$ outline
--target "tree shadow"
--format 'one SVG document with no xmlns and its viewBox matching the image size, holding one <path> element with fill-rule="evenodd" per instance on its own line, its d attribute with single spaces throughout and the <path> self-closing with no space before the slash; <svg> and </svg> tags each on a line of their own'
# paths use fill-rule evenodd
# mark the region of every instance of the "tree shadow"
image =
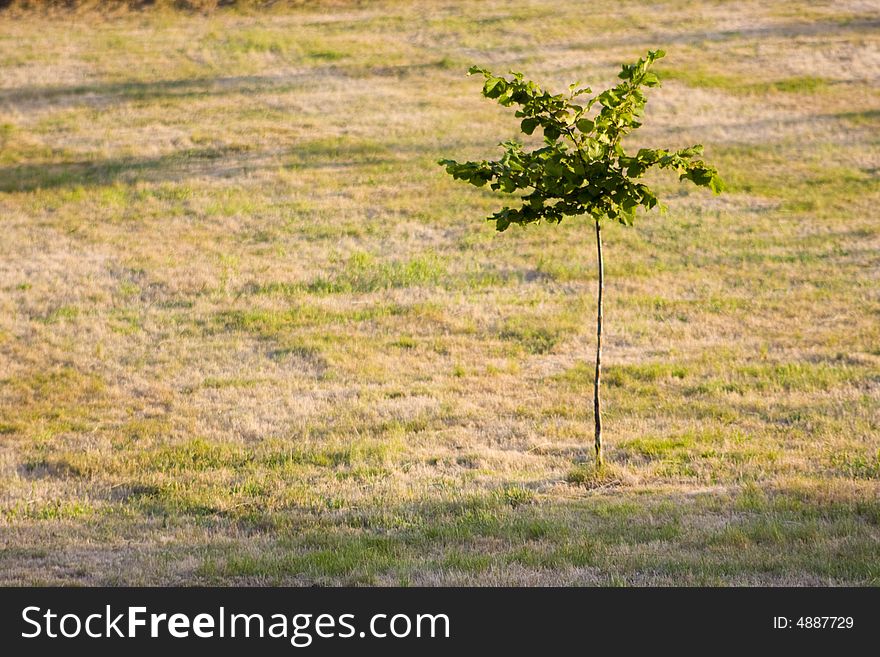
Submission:
<svg viewBox="0 0 880 657">
<path fill-rule="evenodd" d="M 880 110 L 867 110 L 861 111 L 814 113 L 783 118 L 774 117 L 733 123 L 726 127 L 738 129 L 749 141 L 748 137 L 751 131 L 762 128 L 771 127 L 801 128 L 814 129 L 818 126 L 840 123 L 860 122 L 867 125 L 880 119 Z M 668 126 L 664 131 L 670 134 L 675 134 L 705 130 L 711 130 L 718 127 L 717 123 L 710 121 L 683 125 Z"/>
<path fill-rule="evenodd" d="M 0 89 L 0 105 L 21 110 L 39 108 L 61 108 L 85 104 L 108 105 L 114 102 L 123 102 L 159 99 L 177 99 L 250 93 L 294 91 L 301 88 L 305 83 L 333 76 L 346 77 L 345 73 L 336 67 L 310 68 L 308 72 L 273 75 L 259 75 L 191 78 L 147 81 L 99 82 L 77 85 L 35 85 Z"/>
<path fill-rule="evenodd" d="M 406 166 L 407 158 L 423 152 L 418 144 L 397 144 L 390 147 L 378 142 L 361 142 L 344 136 L 313 139 L 287 147 L 258 150 L 240 146 L 220 146 L 184 149 L 153 157 L 119 157 L 100 160 L 84 160 L 53 162 L 31 162 L 0 167 L 0 193 L 32 192 L 36 190 L 102 186 L 116 183 L 131 184 L 146 182 L 180 181 L 197 177 L 230 178 L 264 169 L 280 169 L 306 171 L 349 169 L 360 167 Z"/>
<path fill-rule="evenodd" d="M 341 80 L 374 77 L 394 77 L 401 78 L 430 69 L 448 69 L 452 64 L 442 58 L 438 61 L 419 62 L 403 65 L 369 66 L 336 65 L 308 66 L 307 70 L 268 75 L 214 76 L 144 81 L 92 82 L 76 85 L 33 85 L 0 89 L 0 107 L 4 106 L 22 111 L 30 109 L 62 108 L 87 104 L 100 106 L 133 101 L 180 99 L 240 94 L 281 93 L 300 90 L 307 84 L 320 84 L 334 77 Z"/>
<path fill-rule="evenodd" d="M 210 147 L 212 148 L 187 149 L 155 157 L 123 157 L 94 161 L 42 162 L 0 167 L 0 192 L 29 192 L 43 189 L 100 186 L 120 182 L 131 184 L 140 181 L 156 182 L 176 180 L 195 174 L 230 177 L 244 169 L 260 165 L 260 159 L 266 153 L 256 153 L 233 147 Z"/>
<path fill-rule="evenodd" d="M 846 22 L 832 21 L 797 21 L 774 25 L 726 30 L 697 30 L 685 32 L 661 31 L 645 31 L 639 34 L 628 37 L 609 36 L 590 43 L 589 45 L 642 46 L 649 43 L 669 45 L 691 45 L 709 41 L 723 41 L 731 39 L 744 39 L 791 38 L 878 30 L 880 26 L 880 18 L 871 17 L 852 20 Z"/>
</svg>

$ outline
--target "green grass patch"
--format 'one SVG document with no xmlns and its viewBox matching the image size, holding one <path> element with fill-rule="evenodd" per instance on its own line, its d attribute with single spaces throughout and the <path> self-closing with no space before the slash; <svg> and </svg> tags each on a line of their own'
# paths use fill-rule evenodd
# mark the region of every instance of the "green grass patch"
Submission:
<svg viewBox="0 0 880 657">
<path fill-rule="evenodd" d="M 606 365 L 603 369 L 603 383 L 608 386 L 627 389 L 640 389 L 649 384 L 674 383 L 686 379 L 689 374 L 688 367 L 679 364 L 657 362 L 641 364 L 621 365 Z M 557 380 L 576 390 L 582 390 L 593 386 L 595 374 L 595 364 L 581 362 L 555 377 Z"/>
<path fill-rule="evenodd" d="M 727 377 L 708 379 L 687 389 L 686 394 L 702 394 L 715 395 L 727 393 L 744 394 L 748 392 L 780 390 L 788 392 L 800 391 L 804 392 L 829 390 L 842 386 L 855 384 L 872 378 L 871 370 L 846 364 L 798 362 L 788 363 L 767 363 L 740 365 L 735 366 Z"/>
<path fill-rule="evenodd" d="M 832 453 L 829 460 L 832 468 L 833 468 L 844 476 L 856 479 L 867 479 L 871 480 L 880 479 L 880 450 L 873 454 L 867 453 L 853 453 L 848 451 L 836 452 Z"/>
<path fill-rule="evenodd" d="M 662 79 L 681 81 L 691 87 L 717 89 L 740 95 L 747 94 L 790 93 L 810 94 L 823 91 L 830 86 L 831 81 L 825 78 L 814 76 L 796 76 L 772 80 L 755 80 L 751 78 L 728 73 L 719 73 L 699 68 L 671 68 L 663 67 L 659 74 Z"/>
<path fill-rule="evenodd" d="M 366 293 L 398 288 L 433 286 L 439 285 L 447 274 L 443 263 L 437 256 L 430 254 L 404 261 L 383 262 L 368 253 L 356 253 L 348 259 L 341 271 L 329 278 L 318 278 L 304 286 L 306 291 L 317 294 Z"/>
</svg>

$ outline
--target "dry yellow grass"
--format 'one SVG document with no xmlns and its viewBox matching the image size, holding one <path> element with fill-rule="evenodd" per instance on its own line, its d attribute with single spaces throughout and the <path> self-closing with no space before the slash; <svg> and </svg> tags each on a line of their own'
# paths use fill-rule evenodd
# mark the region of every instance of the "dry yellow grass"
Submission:
<svg viewBox="0 0 880 657">
<path fill-rule="evenodd" d="M 0 579 L 6 584 L 347 583 L 404 584 L 876 584 L 880 575 L 880 222 L 879 218 L 880 8 L 876 2 L 515 2 L 384 2 L 264 11 L 16 17 L 0 25 Z M 478 82 L 463 75 L 469 63 L 519 70 L 553 88 L 580 79 L 598 88 L 649 46 L 668 50 L 640 138 L 647 146 L 704 143 L 731 188 L 717 199 L 660 180 L 671 210 L 607 233 L 607 435 L 611 472 L 598 480 L 590 470 L 592 320 L 595 286 L 592 234 L 578 221 L 497 235 L 483 219 L 499 198 L 454 184 L 434 162 L 440 157 L 486 157 L 518 126 L 508 113 L 480 97 Z"/>
</svg>

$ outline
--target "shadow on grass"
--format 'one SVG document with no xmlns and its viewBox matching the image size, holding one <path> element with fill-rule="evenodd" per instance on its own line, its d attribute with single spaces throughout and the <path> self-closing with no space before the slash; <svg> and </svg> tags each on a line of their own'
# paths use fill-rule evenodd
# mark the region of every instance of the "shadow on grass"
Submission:
<svg viewBox="0 0 880 657">
<path fill-rule="evenodd" d="M 299 89 L 310 81 L 318 82 L 328 77 L 345 75 L 337 66 L 312 68 L 308 72 L 273 75 L 224 76 L 144 81 L 98 82 L 75 85 L 25 86 L 0 90 L 0 106 L 5 105 L 17 108 L 54 108 L 90 104 L 104 105 L 114 101 L 119 102 L 160 99 L 165 100 L 272 91 L 277 92 Z"/>
<path fill-rule="evenodd" d="M 301 517 L 290 526 L 260 518 L 269 529 L 259 550 L 244 546 L 209 552 L 198 574 L 210 581 L 256 577 L 282 582 L 298 579 L 326 583 L 375 583 L 393 581 L 418 583 L 439 577 L 448 582 L 506 582 L 504 572 L 511 568 L 520 569 L 531 582 L 598 584 L 618 579 L 634 585 L 663 584 L 799 583 L 804 584 L 838 583 L 877 584 L 880 572 L 875 553 L 880 509 L 876 502 L 851 498 L 832 501 L 799 490 L 762 491 L 748 487 L 738 493 L 700 496 L 658 495 L 648 499 L 625 492 L 594 495 L 560 504 L 511 504 L 503 496 L 384 509 L 381 513 L 344 513 L 334 522 L 323 519 L 310 528 L 303 528 Z"/>
<path fill-rule="evenodd" d="M 808 36 L 822 36 L 845 33 L 852 33 L 876 31 L 880 26 L 880 18 L 866 17 L 847 21 L 796 21 L 776 25 L 726 30 L 696 30 L 685 32 L 659 31 L 646 31 L 636 36 L 628 37 L 610 36 L 590 45 L 606 45 L 612 43 L 618 47 L 623 45 L 680 44 L 691 45 L 709 41 L 721 41 L 737 39 L 755 40 L 779 38 L 787 39 Z"/>
<path fill-rule="evenodd" d="M 101 160 L 47 161 L 0 166 L 0 192 L 30 192 L 43 189 L 94 187 L 117 183 L 180 181 L 198 176 L 220 178 L 227 178 L 263 169 L 313 170 L 364 167 L 403 167 L 410 158 L 424 156 L 420 144 L 393 143 L 359 140 L 342 136 L 306 140 L 285 148 L 252 150 L 246 145 L 226 145 L 185 149 L 153 157 L 120 157 Z"/>
<path fill-rule="evenodd" d="M 410 64 L 377 66 L 343 65 L 310 66 L 302 70 L 269 75 L 214 76 L 144 81 L 94 82 L 71 85 L 32 85 L 0 89 L 0 105 L 20 110 L 35 109 L 56 109 L 73 106 L 90 105 L 105 106 L 115 102 L 119 103 L 135 101 L 186 99 L 240 94 L 281 93 L 300 90 L 309 85 L 322 85 L 331 79 L 342 80 L 375 77 L 394 77 L 401 78 L 431 70 L 465 70 L 466 64 L 450 63 L 445 58 L 438 61 L 416 62 Z"/>
<path fill-rule="evenodd" d="M 92 161 L 48 162 L 29 163 L 0 167 L 0 192 L 28 192 L 44 189 L 101 186 L 117 182 L 132 183 L 140 181 L 154 182 L 180 180 L 183 176 L 201 173 L 222 177 L 234 175 L 250 165 L 258 166 L 260 155 L 238 147 L 210 147 L 183 150 L 155 157 L 123 157 Z"/>
<path fill-rule="evenodd" d="M 76 581 L 91 583 L 130 582 L 162 584 L 184 576 L 188 583 L 285 584 L 575 584 L 688 585 L 784 585 L 877 584 L 880 580 L 876 549 L 880 524 L 880 502 L 866 493 L 872 485 L 842 478 L 820 479 L 790 487 L 759 487 L 753 483 L 707 492 L 626 490 L 587 494 L 563 500 L 523 498 L 494 490 L 445 500 L 421 500 L 381 506 L 305 506 L 295 503 L 268 510 L 262 493 L 253 490 L 253 499 L 216 505 L 199 492 L 131 483 L 113 495 L 110 505 L 92 511 L 87 524 L 77 520 L 77 536 L 87 538 L 95 532 L 103 538 L 89 541 L 88 548 L 29 554 L 8 550 L 0 556 L 0 572 L 18 572 L 21 580 L 42 579 L 48 558 L 58 566 L 77 565 Z M 143 528 L 160 526 L 182 529 L 173 542 L 156 545 L 145 539 L 114 569 L 106 569 L 108 551 L 119 548 L 105 536 L 145 536 Z M 73 522 L 77 516 L 59 516 L 54 507 L 28 509 L 16 541 L 46 538 L 56 522 Z M 150 569 L 173 553 L 176 562 L 192 564 L 177 573 Z"/>
</svg>

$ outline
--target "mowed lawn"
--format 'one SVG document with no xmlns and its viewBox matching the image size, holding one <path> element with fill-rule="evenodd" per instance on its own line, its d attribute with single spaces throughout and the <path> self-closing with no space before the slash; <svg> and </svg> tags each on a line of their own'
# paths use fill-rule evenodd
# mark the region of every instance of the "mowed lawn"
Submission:
<svg viewBox="0 0 880 657">
<path fill-rule="evenodd" d="M 165 12 L 0 16 L 0 584 L 457 584 L 781 585 L 880 584 L 880 2 L 577 2 L 447 2 L 314 3 L 311 8 L 196 14 Z M 435 160 L 494 157 L 519 128 L 511 112 L 480 96 L 481 81 L 464 75 L 471 64 L 521 72 L 560 92 L 576 79 L 602 90 L 622 64 L 658 46 L 669 53 L 657 66 L 665 84 L 651 92 L 645 126 L 628 146 L 685 147 L 701 141 L 730 188 L 722 197 L 658 176 L 669 212 L 642 217 L 635 228 L 610 225 L 606 233 L 606 432 L 608 471 L 592 472 L 592 369 L 596 281 L 594 234 L 582 219 L 497 233 L 483 218 L 502 205 L 501 196 L 452 181 Z"/>
</svg>

